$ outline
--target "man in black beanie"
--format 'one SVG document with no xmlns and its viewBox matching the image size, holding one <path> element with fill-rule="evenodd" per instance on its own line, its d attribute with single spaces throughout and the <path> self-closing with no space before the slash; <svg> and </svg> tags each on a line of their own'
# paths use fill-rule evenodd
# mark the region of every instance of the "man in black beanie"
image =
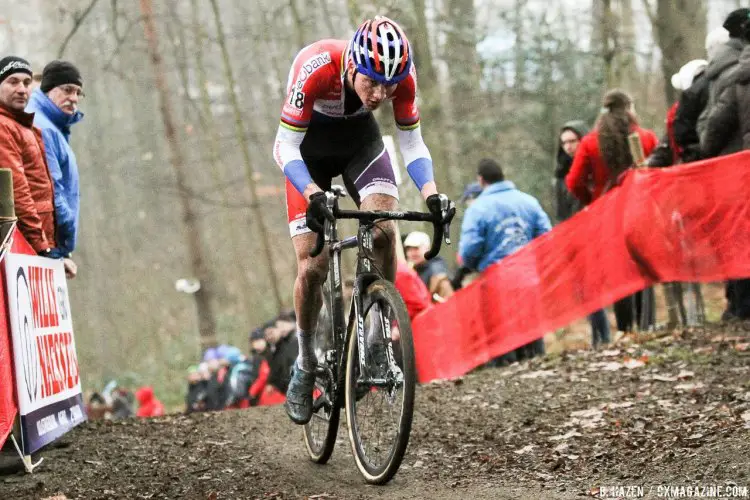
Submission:
<svg viewBox="0 0 750 500">
<path fill-rule="evenodd" d="M 11 94 L 7 96 L 7 99 L 3 99 L 2 105 L 5 107 L 14 111 L 23 111 L 29 98 L 28 86 L 24 86 L 23 83 L 28 75 L 30 82 L 32 74 L 32 70 L 30 64 L 25 60 L 19 57 L 13 56 L 8 56 L 0 60 L 0 85 L 11 76 L 19 81 L 14 82 L 14 89 L 6 88 Z"/>
<path fill-rule="evenodd" d="M 83 96 L 83 82 L 80 72 L 71 62 L 56 60 L 46 65 L 43 71 L 40 86 L 32 92 L 30 102 L 27 110 L 35 113 L 34 124 L 41 129 L 50 173 L 54 181 L 55 194 L 56 250 L 57 258 L 63 258 L 67 277 L 74 278 L 77 272 L 77 266 L 71 257 L 76 245 L 79 216 L 79 174 L 75 155 L 69 143 L 72 126 L 83 118 L 83 114 L 78 110 L 78 105 Z"/>
<path fill-rule="evenodd" d="M 24 111 L 29 98 L 32 75 L 32 69 L 28 62 L 21 58 L 13 56 L 9 56 L 0 60 L 0 166 L 12 169 L 14 204 L 19 229 L 27 241 L 38 254 L 49 257 L 55 249 L 55 235 L 53 186 L 46 162 L 43 143 L 40 130 L 33 126 L 34 115 Z"/>
</svg>

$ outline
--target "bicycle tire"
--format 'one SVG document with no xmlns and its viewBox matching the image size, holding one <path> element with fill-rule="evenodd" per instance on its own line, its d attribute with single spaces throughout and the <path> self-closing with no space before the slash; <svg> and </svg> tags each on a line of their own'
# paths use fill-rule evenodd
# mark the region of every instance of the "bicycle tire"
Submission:
<svg viewBox="0 0 750 500">
<path fill-rule="evenodd" d="M 326 389 L 327 391 L 331 406 L 326 428 L 321 434 L 323 434 L 321 442 L 317 443 L 314 434 L 314 430 L 317 414 L 314 413 L 312 419 L 304 427 L 304 441 L 310 460 L 321 465 L 326 464 L 332 455 L 338 434 L 341 408 L 340 399 L 343 395 L 341 390 L 342 382 L 338 367 L 339 350 L 334 348 L 336 352 L 333 364 L 329 366 L 333 375 L 336 385 L 331 384 L 327 379 L 320 376 L 316 377 L 316 389 L 321 384 L 328 382 L 328 388 L 339 388 L 335 390 Z M 327 315 L 327 327 L 333 329 L 333 325 L 330 307 L 330 300 L 324 289 L 323 295 L 324 299 L 323 307 Z M 319 328 L 316 334 L 316 342 L 320 333 L 321 320 L 318 321 Z M 318 359 L 319 366 L 322 360 Z"/>
<path fill-rule="evenodd" d="M 384 280 L 377 280 L 368 286 L 363 299 L 363 311 L 367 311 L 376 302 L 389 305 L 398 321 L 400 335 L 401 369 L 403 373 L 403 399 L 398 426 L 397 435 L 386 460 L 379 466 L 372 465 L 367 458 L 359 431 L 356 409 L 357 404 L 356 383 L 359 367 L 357 335 L 352 331 L 348 337 L 346 368 L 345 403 L 349 439 L 357 467 L 368 483 L 379 485 L 389 482 L 398 471 L 406 451 L 408 445 L 413 417 L 416 379 L 416 372 L 413 342 L 410 322 L 403 299 L 392 283 Z"/>
</svg>

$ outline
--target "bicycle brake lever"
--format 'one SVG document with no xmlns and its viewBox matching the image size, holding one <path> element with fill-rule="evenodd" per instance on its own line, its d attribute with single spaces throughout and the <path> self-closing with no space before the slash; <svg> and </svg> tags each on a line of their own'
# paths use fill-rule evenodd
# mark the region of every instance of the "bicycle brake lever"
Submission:
<svg viewBox="0 0 750 500">
<path fill-rule="evenodd" d="M 450 228 L 450 223 L 446 223 L 445 225 L 444 223 L 443 230 L 444 240 L 447 245 L 451 245 Z"/>
</svg>

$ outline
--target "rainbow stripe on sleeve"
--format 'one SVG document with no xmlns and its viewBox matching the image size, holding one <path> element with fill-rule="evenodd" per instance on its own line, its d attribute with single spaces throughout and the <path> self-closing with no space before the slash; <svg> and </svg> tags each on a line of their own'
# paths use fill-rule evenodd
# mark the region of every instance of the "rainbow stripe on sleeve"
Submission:
<svg viewBox="0 0 750 500">
<path fill-rule="evenodd" d="M 401 130 L 407 131 L 417 129 L 420 125 L 420 120 L 418 116 L 415 121 L 411 123 L 401 123 L 397 121 L 396 123 L 397 127 Z"/>
<path fill-rule="evenodd" d="M 286 129 L 296 132 L 306 132 L 308 127 L 309 123 L 298 122 L 287 117 L 282 114 L 280 121 L 280 126 Z"/>
</svg>

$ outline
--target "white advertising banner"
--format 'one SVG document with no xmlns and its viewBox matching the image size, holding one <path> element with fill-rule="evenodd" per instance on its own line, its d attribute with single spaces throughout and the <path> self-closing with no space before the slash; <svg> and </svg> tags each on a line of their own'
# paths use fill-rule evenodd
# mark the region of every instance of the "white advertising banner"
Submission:
<svg viewBox="0 0 750 500">
<path fill-rule="evenodd" d="M 85 420 L 85 410 L 83 405 L 79 372 L 66 279 L 62 261 L 24 254 L 8 253 L 5 257 L 5 266 L 8 296 L 8 303 L 19 411 L 20 412 L 24 454 L 30 454 L 62 435 L 73 427 Z"/>
</svg>

